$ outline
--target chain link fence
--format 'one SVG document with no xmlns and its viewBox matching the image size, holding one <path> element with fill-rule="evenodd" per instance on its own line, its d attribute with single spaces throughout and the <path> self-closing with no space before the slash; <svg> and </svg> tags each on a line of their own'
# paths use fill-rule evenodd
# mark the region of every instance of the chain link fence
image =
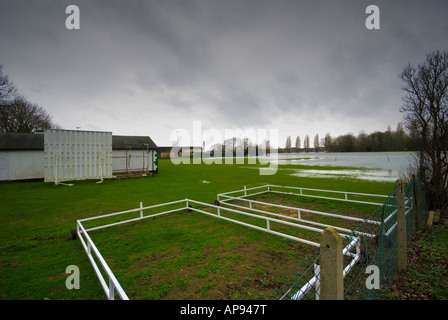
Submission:
<svg viewBox="0 0 448 320">
<path fill-rule="evenodd" d="M 365 300 L 384 299 L 388 293 L 398 269 L 397 228 L 397 196 L 396 189 L 389 195 L 383 205 L 376 208 L 366 219 L 378 219 L 382 222 L 378 224 L 364 223 L 360 222 L 352 235 L 360 238 L 360 251 L 361 257 L 346 275 L 344 279 L 344 299 L 351 300 Z M 284 288 L 277 291 L 275 299 L 292 299 L 296 300 L 307 299 L 319 299 L 319 262 L 323 250 L 317 249 L 315 256 L 309 256 L 304 264 L 300 265 L 300 270 L 295 276 L 293 281 L 285 283 Z M 422 181 L 414 177 L 404 183 L 404 197 L 405 201 L 407 242 L 411 240 L 413 230 L 423 221 L 427 218 L 428 211 L 426 199 L 422 187 Z M 373 269 L 379 273 L 379 286 L 369 285 L 369 270 Z M 373 237 L 362 234 L 376 235 Z M 349 257 L 343 259 L 348 261 Z"/>
</svg>

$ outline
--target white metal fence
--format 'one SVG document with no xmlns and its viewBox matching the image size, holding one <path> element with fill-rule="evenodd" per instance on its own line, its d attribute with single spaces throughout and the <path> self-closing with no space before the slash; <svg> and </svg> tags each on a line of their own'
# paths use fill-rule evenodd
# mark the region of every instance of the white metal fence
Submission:
<svg viewBox="0 0 448 320">
<path fill-rule="evenodd" d="M 259 187 L 249 188 L 218 194 L 218 200 L 221 204 L 234 207 L 241 209 L 248 210 L 268 215 L 277 216 L 295 221 L 314 225 L 325 228 L 328 227 L 333 227 L 340 232 L 344 232 L 349 234 L 356 233 L 373 237 L 373 235 L 360 233 L 356 231 L 332 225 L 324 224 L 305 219 L 302 218 L 302 213 L 306 212 L 314 215 L 318 215 L 354 221 L 379 225 L 381 222 L 378 220 L 374 220 L 348 216 L 331 213 L 283 205 L 246 198 L 248 197 L 268 193 L 278 193 L 285 194 L 285 192 L 277 191 L 273 190 L 273 187 L 282 188 L 297 189 L 301 190 L 299 194 L 289 192 L 287 194 L 331 200 L 354 202 L 378 206 L 383 204 L 373 202 L 348 199 L 348 195 L 382 197 L 388 197 L 383 195 L 356 193 L 352 193 L 327 190 L 287 187 L 283 187 L 268 185 Z M 254 208 L 254 204 L 263 206 L 280 208 L 290 210 L 297 211 L 297 218 L 274 213 L 264 210 Z M 304 190 L 310 191 L 329 192 L 344 194 L 345 198 L 334 198 L 312 195 L 308 195 L 303 193 Z M 235 204 L 229 201 L 237 200 L 248 203 L 248 207 Z M 234 194 L 236 193 L 243 193 L 243 196 L 229 196 L 229 194 Z M 254 193 L 249 192 L 254 190 L 258 190 Z M 267 189 L 263 191 L 258 191 L 260 189 Z"/>
<path fill-rule="evenodd" d="M 320 296 L 320 268 L 319 264 L 315 263 L 313 265 L 314 272 L 314 276 L 309 280 L 293 295 L 292 294 L 291 300 L 300 300 L 304 298 L 308 292 L 314 288 L 316 293 L 316 300 L 319 300 Z M 345 277 L 361 258 L 361 245 L 359 237 L 352 237 L 351 241 L 343 250 L 343 255 L 351 257 L 351 259 L 343 269 L 343 277 Z M 288 295 L 291 291 L 287 291 L 282 298 Z M 351 251 L 354 250 L 354 252 Z"/>
<path fill-rule="evenodd" d="M 250 188 L 218 194 L 218 202 L 213 205 L 190 199 L 185 199 L 143 207 L 142 202 L 138 208 L 77 220 L 77 233 L 105 292 L 108 299 L 114 300 L 116 292 L 122 300 L 128 300 L 128 297 L 92 240 L 88 233 L 92 231 L 176 212 L 187 210 L 196 212 L 242 225 L 251 228 L 316 247 L 320 247 L 319 243 L 282 232 L 273 230 L 271 225 L 275 223 L 308 230 L 319 233 L 323 232 L 326 227 L 333 227 L 350 243 L 343 249 L 343 254 L 352 258 L 344 270 L 344 277 L 360 259 L 360 240 L 356 231 L 340 227 L 314 222 L 301 217 L 302 211 L 318 215 L 322 215 L 372 224 L 379 224 L 379 221 L 371 220 L 300 208 L 253 200 L 246 197 L 262 194 L 267 192 L 286 193 L 275 189 L 282 188 L 291 190 L 299 190 L 299 194 L 288 192 L 288 194 L 292 194 L 335 200 L 361 203 L 375 205 L 383 205 L 375 202 L 349 199 L 349 196 L 388 197 L 381 195 L 354 193 L 329 190 L 299 188 L 269 185 L 260 187 Z M 83 223 L 94 220 L 127 214 L 139 213 L 138 217 L 88 228 L 84 227 Z M 253 204 L 259 204 L 287 209 L 296 210 L 298 214 L 297 218 L 270 212 L 264 210 L 253 208 Z M 229 212 L 266 221 L 264 227 L 245 222 L 225 216 L 224 212 Z M 309 282 L 294 295 L 292 299 L 299 299 L 313 287 L 319 284 L 318 273 Z M 310 195 L 304 194 L 307 191 L 342 194 L 343 198 Z M 248 207 L 229 202 L 233 200 L 240 200 L 248 203 Z M 144 215 L 146 211 L 158 208 L 162 211 Z M 375 235 L 362 232 L 363 236 L 374 237 Z M 212 208 L 212 212 L 204 210 Z M 106 275 L 106 280 L 103 275 L 102 270 Z M 241 194 L 238 196 L 230 196 L 235 194 Z M 318 272 L 318 266 L 314 272 Z M 173 204 L 177 207 L 172 208 Z M 281 219 L 291 220 L 286 221 Z"/>
<path fill-rule="evenodd" d="M 257 195 L 269 192 L 274 193 L 293 195 L 331 200 L 343 201 L 357 203 L 368 204 L 380 206 L 384 204 L 379 202 L 357 200 L 350 197 L 370 197 L 381 198 L 385 199 L 389 196 L 385 195 L 375 194 L 359 193 L 343 191 L 328 190 L 307 188 L 300 187 L 272 185 L 268 184 L 263 186 L 248 188 L 244 187 L 244 189 L 222 193 L 218 194 L 218 200 L 222 197 L 229 198 L 229 194 L 240 193 L 244 193 L 244 197 Z M 343 195 L 343 197 L 331 197 L 315 194 L 317 193 L 329 193 L 337 195 Z M 247 192 L 254 190 L 263 190 L 253 193 Z M 288 192 L 279 190 L 292 190 Z M 312 191 L 314 194 L 311 194 Z M 299 191 L 295 192 L 292 191 Z"/>
</svg>

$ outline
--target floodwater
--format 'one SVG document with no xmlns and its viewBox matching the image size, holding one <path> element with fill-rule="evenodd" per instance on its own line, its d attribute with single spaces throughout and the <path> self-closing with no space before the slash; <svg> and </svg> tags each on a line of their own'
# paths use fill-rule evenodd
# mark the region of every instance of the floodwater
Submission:
<svg viewBox="0 0 448 320">
<path fill-rule="evenodd" d="M 393 181 L 404 176 L 407 170 L 414 160 L 413 152 L 365 152 L 339 153 L 312 152 L 308 153 L 284 153 L 278 154 L 279 170 L 282 164 L 296 164 L 314 166 L 307 169 L 296 169 L 292 174 L 296 176 L 305 176 L 343 178 L 355 178 L 382 181 Z M 353 169 L 348 168 L 343 170 L 336 169 L 319 169 L 319 166 L 353 167 Z"/>
</svg>

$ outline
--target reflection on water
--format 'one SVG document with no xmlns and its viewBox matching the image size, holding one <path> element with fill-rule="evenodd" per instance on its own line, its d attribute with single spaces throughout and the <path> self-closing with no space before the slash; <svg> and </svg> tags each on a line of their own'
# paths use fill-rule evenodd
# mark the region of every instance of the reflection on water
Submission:
<svg viewBox="0 0 448 320">
<path fill-rule="evenodd" d="M 395 181 L 399 176 L 399 172 L 392 170 L 377 170 L 373 169 L 367 170 L 325 170 L 303 169 L 298 169 L 291 175 L 302 177 L 314 177 L 337 178 L 356 178 L 365 180 L 386 181 Z"/>
<path fill-rule="evenodd" d="M 278 163 L 281 169 L 281 164 L 297 164 L 315 166 L 340 166 L 347 167 L 366 168 L 361 170 L 357 169 L 349 170 L 322 170 L 314 168 L 294 170 L 293 176 L 312 176 L 316 177 L 320 176 L 331 177 L 356 177 L 360 179 L 387 181 L 393 181 L 402 176 L 411 163 L 413 158 L 411 152 L 381 152 L 363 153 L 359 153 L 288 153 L 278 154 Z"/>
</svg>

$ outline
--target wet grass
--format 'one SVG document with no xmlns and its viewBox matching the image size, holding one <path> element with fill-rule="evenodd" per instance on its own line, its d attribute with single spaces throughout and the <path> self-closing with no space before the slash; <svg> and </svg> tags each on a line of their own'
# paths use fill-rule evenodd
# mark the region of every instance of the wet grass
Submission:
<svg viewBox="0 0 448 320">
<path fill-rule="evenodd" d="M 124 226 L 117 229 L 92 233 L 95 242 L 107 260 L 111 261 L 110 265 L 118 279 L 122 279 L 123 285 L 131 299 L 221 299 L 230 300 L 236 297 L 240 299 L 272 299 L 276 289 L 284 284 L 294 273 L 304 254 L 313 252 L 313 248 L 295 245 L 284 239 L 228 222 L 203 216 L 199 213 L 183 211 Z"/>
<path fill-rule="evenodd" d="M 444 224 L 439 224 L 431 227 L 423 226 L 418 229 L 414 234 L 408 249 L 408 271 L 397 275 L 392 286 L 390 291 L 386 297 L 387 299 L 412 300 L 448 300 L 448 267 L 447 263 L 448 257 L 448 225 Z"/>
<path fill-rule="evenodd" d="M 174 165 L 169 161 L 160 160 L 159 174 L 153 177 L 117 180 L 107 180 L 102 185 L 92 181 L 74 182 L 74 187 L 58 186 L 42 182 L 0 184 L 0 299 L 104 299 L 105 295 L 79 240 L 70 240 L 70 231 L 76 227 L 76 220 L 88 217 L 135 208 L 143 201 L 144 206 L 188 198 L 213 204 L 218 193 L 267 184 L 287 185 L 358 192 L 387 194 L 393 190 L 393 183 L 360 180 L 356 179 L 301 178 L 292 176 L 285 170 L 279 170 L 275 175 L 259 175 L 259 165 Z M 271 299 L 273 290 L 294 273 L 303 253 L 298 253 L 297 248 L 281 238 L 194 213 L 180 214 L 157 218 L 156 223 L 146 221 L 95 232 L 94 236 L 101 251 L 124 287 L 130 289 L 130 296 L 139 299 L 181 299 L 194 297 L 200 299 Z M 65 271 L 68 265 L 77 265 L 80 271 L 80 290 L 69 290 L 64 286 L 68 275 Z M 324 206 L 315 201 L 310 201 L 309 206 Z M 280 273 L 278 265 L 287 265 Z M 341 209 L 337 204 L 332 209 Z M 153 289 L 145 290 L 146 285 Z"/>
</svg>

